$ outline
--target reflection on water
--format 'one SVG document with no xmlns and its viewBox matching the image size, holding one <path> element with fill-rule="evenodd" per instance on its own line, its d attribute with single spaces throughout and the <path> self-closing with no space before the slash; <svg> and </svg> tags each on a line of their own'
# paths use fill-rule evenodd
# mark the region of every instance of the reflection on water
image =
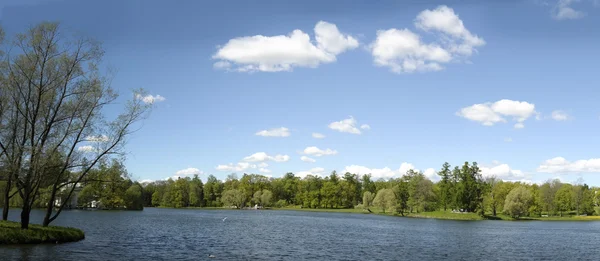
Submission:
<svg viewBox="0 0 600 261">
<path fill-rule="evenodd" d="M 375 215 L 278 211 L 186 210 L 148 208 L 140 212 L 98 211 L 66 211 L 56 220 L 56 225 L 67 225 L 83 229 L 86 233 L 86 239 L 79 242 L 56 245 L 25 245 L 0 247 L 1 260 L 599 260 L 600 222 L 526 222 L 480 221 L 473 222 L 403 218 Z M 34 211 L 32 221 L 42 221 L 42 211 Z M 11 219 L 16 221 L 19 213 L 12 211 Z"/>
</svg>

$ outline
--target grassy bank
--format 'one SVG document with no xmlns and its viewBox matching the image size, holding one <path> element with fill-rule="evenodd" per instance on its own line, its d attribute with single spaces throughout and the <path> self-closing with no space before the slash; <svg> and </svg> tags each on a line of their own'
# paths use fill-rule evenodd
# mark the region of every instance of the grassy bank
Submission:
<svg viewBox="0 0 600 261">
<path fill-rule="evenodd" d="M 0 244 L 28 244 L 51 243 L 62 243 L 79 241 L 85 238 L 84 233 L 82 230 L 74 228 L 53 226 L 45 227 L 40 225 L 30 224 L 28 230 L 22 230 L 20 227 L 20 222 L 0 221 Z"/>
<path fill-rule="evenodd" d="M 565 216 L 561 217 L 559 216 L 541 217 L 523 217 L 519 219 L 515 219 L 505 214 L 498 214 L 497 216 L 493 216 L 490 214 L 483 217 L 475 213 L 454 213 L 450 211 L 435 211 L 431 212 L 411 213 L 405 214 L 405 217 L 414 218 L 427 218 L 451 220 L 494 220 L 517 221 L 593 221 L 600 221 L 600 216 Z M 380 215 L 387 215 L 400 216 L 399 214 L 383 213 L 378 208 L 370 208 L 372 213 L 362 209 L 316 209 L 292 207 L 286 207 L 284 208 L 272 208 L 275 210 L 286 210 L 301 211 L 322 212 L 345 213 L 377 214 Z"/>
</svg>

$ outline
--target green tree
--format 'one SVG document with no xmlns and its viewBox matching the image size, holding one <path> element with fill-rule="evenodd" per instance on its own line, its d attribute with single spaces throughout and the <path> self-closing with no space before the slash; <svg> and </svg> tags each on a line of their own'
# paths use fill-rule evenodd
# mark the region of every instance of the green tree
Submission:
<svg viewBox="0 0 600 261">
<path fill-rule="evenodd" d="M 510 191 L 510 192 L 507 196 L 505 202 L 504 208 L 504 212 L 512 217 L 517 219 L 525 215 L 526 215 L 532 200 L 532 196 L 530 191 L 526 188 L 522 186 L 519 186 Z"/>
<path fill-rule="evenodd" d="M 554 202 L 561 217 L 562 217 L 563 213 L 563 212 L 571 210 L 573 206 L 573 201 L 574 195 L 572 187 L 572 185 L 568 184 L 562 184 L 556 193 L 555 197 Z"/>
<path fill-rule="evenodd" d="M 374 199 L 373 204 L 381 209 L 383 213 L 386 213 L 386 210 L 390 210 L 395 204 L 396 202 L 396 198 L 393 191 L 390 189 L 383 189 L 379 191 L 378 191 Z"/>
<path fill-rule="evenodd" d="M 190 206 L 197 207 L 203 207 L 204 205 L 204 199 L 203 184 L 197 174 L 193 176 L 193 178 L 189 183 L 189 202 Z"/>
<path fill-rule="evenodd" d="M 448 206 L 452 201 L 452 176 L 451 165 L 447 162 L 445 162 L 442 167 L 442 168 L 438 173 L 441 179 L 438 184 L 440 189 L 439 195 L 440 203 L 442 206 L 444 211 L 446 211 Z"/>
<path fill-rule="evenodd" d="M 363 194 L 363 199 L 362 203 L 365 208 L 368 209 L 373 205 L 374 195 L 369 191 L 365 191 Z"/>
<path fill-rule="evenodd" d="M 223 192 L 221 200 L 225 206 L 230 207 L 228 206 L 233 206 L 239 209 L 243 208 L 245 206 L 246 200 L 246 196 L 244 192 L 240 190 L 236 189 L 230 189 L 232 190 L 227 190 Z"/>
<path fill-rule="evenodd" d="M 143 210 L 143 203 L 142 188 L 140 184 L 136 183 L 132 185 L 125 191 L 125 204 L 127 209 L 130 210 Z"/>
<path fill-rule="evenodd" d="M 273 193 L 269 190 L 262 190 L 262 194 L 260 198 L 260 201 L 263 207 L 268 207 L 271 205 L 273 198 Z"/>
</svg>

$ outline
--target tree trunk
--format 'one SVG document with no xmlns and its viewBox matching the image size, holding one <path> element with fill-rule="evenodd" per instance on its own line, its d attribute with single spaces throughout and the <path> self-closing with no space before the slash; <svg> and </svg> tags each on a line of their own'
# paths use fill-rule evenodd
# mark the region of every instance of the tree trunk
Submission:
<svg viewBox="0 0 600 261">
<path fill-rule="evenodd" d="M 494 205 L 492 209 L 493 211 L 493 216 L 496 216 L 497 214 L 496 208 Z"/>
<path fill-rule="evenodd" d="M 21 212 L 21 229 L 28 229 L 30 220 L 30 215 L 31 209 L 29 206 L 29 204 L 24 204 L 23 208 Z"/>
<path fill-rule="evenodd" d="M 12 173 L 10 173 L 8 178 L 5 189 L 4 198 L 3 211 L 2 216 L 2 220 L 6 221 L 8 220 L 8 216 L 10 204 L 10 189 L 12 185 Z"/>
</svg>

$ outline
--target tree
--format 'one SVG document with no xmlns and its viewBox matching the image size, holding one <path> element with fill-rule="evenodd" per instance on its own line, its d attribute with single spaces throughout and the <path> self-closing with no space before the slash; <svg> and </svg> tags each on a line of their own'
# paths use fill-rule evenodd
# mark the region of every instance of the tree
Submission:
<svg viewBox="0 0 600 261">
<path fill-rule="evenodd" d="M 396 198 L 392 190 L 390 189 L 383 189 L 379 191 L 378 191 L 374 199 L 373 203 L 374 205 L 379 207 L 382 211 L 384 213 L 388 210 L 393 206 L 395 205 Z"/>
<path fill-rule="evenodd" d="M 404 181 L 404 179 L 399 179 L 398 183 L 397 184 L 394 188 L 395 195 L 396 199 L 396 208 L 399 213 L 404 217 L 404 213 L 408 210 L 409 192 L 409 187 L 408 182 Z"/>
<path fill-rule="evenodd" d="M 365 191 L 363 194 L 363 205 L 367 210 L 373 204 L 374 196 L 370 191 Z"/>
<path fill-rule="evenodd" d="M 269 190 L 262 190 L 262 194 L 260 198 L 260 201 L 263 207 L 269 207 L 271 204 L 273 196 L 272 192 Z"/>
<path fill-rule="evenodd" d="M 125 204 L 127 209 L 130 210 L 143 210 L 143 205 L 142 188 L 140 184 L 136 183 L 132 185 L 125 191 Z"/>
<path fill-rule="evenodd" d="M 517 219 L 527 214 L 530 205 L 532 200 L 532 196 L 529 190 L 523 186 L 519 186 L 510 191 L 506 198 L 504 208 L 504 212 L 516 219 Z"/>
<path fill-rule="evenodd" d="M 562 218 L 563 212 L 570 210 L 572 208 L 573 204 L 574 193 L 572 188 L 573 186 L 569 184 L 562 184 L 556 193 L 554 201 L 554 203 Z"/>
<path fill-rule="evenodd" d="M 78 185 L 96 165 L 109 157 L 117 155 L 122 150 L 126 137 L 132 133 L 131 126 L 144 118 L 153 104 L 144 98 L 145 93 L 140 90 L 135 92 L 124 111 L 112 121 L 106 121 L 103 113 L 108 104 L 112 104 L 118 96 L 109 85 L 110 81 L 100 73 L 98 68 L 103 52 L 98 42 L 91 39 L 70 37 L 64 31 L 60 31 L 57 23 L 42 23 L 17 36 L 13 45 L 8 48 L 16 51 L 16 55 L 9 55 L 4 67 L 7 78 L 2 82 L 3 96 L 9 97 L 8 102 L 3 109 L 2 126 L 8 126 L 17 132 L 0 132 L 0 146 L 5 151 L 4 156 L 9 165 L 12 181 L 17 185 L 18 193 L 22 200 L 21 228 L 28 228 L 31 209 L 38 196 L 41 188 L 50 187 L 46 203 L 46 213 L 42 225 L 47 226 L 58 217 Z M 54 203 L 57 196 L 64 192 L 65 198 L 55 211 Z"/>
<path fill-rule="evenodd" d="M 204 201 L 203 184 L 201 180 L 199 178 L 197 173 L 189 183 L 189 202 L 190 206 L 199 207 L 203 207 L 204 205 Z"/>
<path fill-rule="evenodd" d="M 448 206 L 452 200 L 452 178 L 451 165 L 447 162 L 445 162 L 442 167 L 438 174 L 441 178 L 439 182 L 440 193 L 439 199 L 444 211 L 446 211 Z"/>
<path fill-rule="evenodd" d="M 244 192 L 237 189 L 230 189 L 232 190 L 227 190 L 223 192 L 221 200 L 225 206 L 233 206 L 239 209 L 243 208 L 245 204 L 246 196 Z"/>
</svg>

